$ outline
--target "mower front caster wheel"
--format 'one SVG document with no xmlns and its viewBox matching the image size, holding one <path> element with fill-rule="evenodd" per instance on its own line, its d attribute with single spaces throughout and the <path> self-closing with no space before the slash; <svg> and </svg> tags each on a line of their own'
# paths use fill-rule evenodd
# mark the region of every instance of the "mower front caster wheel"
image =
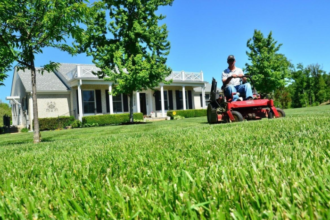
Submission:
<svg viewBox="0 0 330 220">
<path fill-rule="evenodd" d="M 233 111 L 231 112 L 235 120 L 233 121 L 230 122 L 240 122 L 244 121 L 244 119 L 241 113 L 237 111 Z"/>
<path fill-rule="evenodd" d="M 279 115 L 279 117 L 285 117 L 285 113 L 282 109 L 278 108 L 276 108 L 277 111 Z M 268 118 L 270 119 L 274 118 L 274 114 L 273 111 L 270 110 L 268 114 Z"/>
</svg>

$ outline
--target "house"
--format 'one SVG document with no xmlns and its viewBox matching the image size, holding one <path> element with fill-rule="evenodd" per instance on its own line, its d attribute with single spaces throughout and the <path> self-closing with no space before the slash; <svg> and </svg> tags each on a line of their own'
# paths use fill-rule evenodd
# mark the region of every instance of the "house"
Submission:
<svg viewBox="0 0 330 220">
<path fill-rule="evenodd" d="M 62 63 L 56 71 L 52 72 L 37 73 L 37 92 L 38 114 L 39 118 L 44 118 L 64 116 L 73 116 L 81 121 L 83 116 L 103 114 L 112 114 L 129 112 L 129 97 L 125 94 L 119 94 L 115 96 L 109 94 L 116 85 L 114 83 L 100 79 L 91 72 L 99 70 L 95 65 L 77 64 L 68 64 Z M 133 92 L 133 112 L 141 112 L 145 115 L 150 115 L 155 112 L 156 117 L 165 117 L 167 110 L 194 109 L 201 109 L 206 108 L 206 102 L 204 97 L 209 98 L 210 89 L 211 85 L 203 80 L 203 72 L 194 72 L 174 71 L 165 79 L 173 81 L 169 84 L 159 83 L 159 86 L 149 90 Z M 33 119 L 33 110 L 31 79 L 31 74 L 30 70 L 19 70 L 15 69 L 12 83 L 11 94 L 6 100 L 10 100 L 12 107 L 12 125 L 28 127 Z M 36 69 L 40 72 L 40 67 Z"/>
</svg>

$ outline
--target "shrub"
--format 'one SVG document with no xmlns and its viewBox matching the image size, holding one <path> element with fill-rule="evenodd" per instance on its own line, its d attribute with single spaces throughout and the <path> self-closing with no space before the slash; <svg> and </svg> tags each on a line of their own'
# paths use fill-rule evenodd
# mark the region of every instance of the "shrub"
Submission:
<svg viewBox="0 0 330 220">
<path fill-rule="evenodd" d="M 71 124 L 71 127 L 74 128 L 78 128 L 82 127 L 82 123 L 78 120 L 74 120 Z"/>
<path fill-rule="evenodd" d="M 20 132 L 25 133 L 29 131 L 28 128 L 22 128 Z"/>
<path fill-rule="evenodd" d="M 85 123 L 84 125 L 83 123 L 83 127 L 97 127 L 100 125 L 98 123 L 94 123 L 90 124 L 89 123 Z"/>
<path fill-rule="evenodd" d="M 3 116 L 5 115 L 9 115 L 11 118 L 12 113 L 11 115 L 11 108 L 8 104 L 4 103 L 0 103 L 0 126 L 3 126 Z M 13 122 L 9 123 L 12 124 L 12 123 Z"/>
<path fill-rule="evenodd" d="M 0 127 L 0 134 L 6 133 L 5 132 L 5 128 L 4 127 Z"/>
<path fill-rule="evenodd" d="M 173 120 L 178 120 L 186 118 L 184 117 L 179 115 L 175 115 L 173 118 Z"/>
<path fill-rule="evenodd" d="M 197 117 L 206 116 L 207 114 L 207 113 L 206 109 L 195 109 L 191 110 L 172 110 L 167 112 L 167 116 L 170 116 L 172 120 L 173 118 L 174 120 L 174 116 L 183 116 L 184 118 Z"/>
<path fill-rule="evenodd" d="M 83 125 L 87 124 L 91 124 L 96 123 L 100 126 L 107 125 L 115 124 L 119 124 L 129 122 L 129 113 L 125 113 L 123 114 L 110 114 L 104 115 L 86 116 L 82 119 Z M 143 114 L 141 113 L 134 113 L 133 118 L 134 116 L 134 120 L 143 120 Z"/>
<path fill-rule="evenodd" d="M 321 104 L 319 102 L 315 102 L 311 105 L 314 106 L 319 106 Z"/>
<path fill-rule="evenodd" d="M 75 118 L 72 116 L 60 116 L 62 117 L 50 118 L 40 118 L 39 121 L 39 127 L 40 131 L 47 130 L 52 130 L 64 128 L 64 127 L 69 126 L 75 121 Z"/>
</svg>

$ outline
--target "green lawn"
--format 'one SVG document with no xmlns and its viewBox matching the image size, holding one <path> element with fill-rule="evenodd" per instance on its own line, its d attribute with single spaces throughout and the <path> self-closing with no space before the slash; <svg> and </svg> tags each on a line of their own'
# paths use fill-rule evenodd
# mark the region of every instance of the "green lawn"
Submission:
<svg viewBox="0 0 330 220">
<path fill-rule="evenodd" d="M 42 132 L 43 143 L 36 145 L 32 144 L 32 133 L 0 135 L 0 219 L 128 219 L 262 219 L 330 219 L 330 105 L 317 107 L 286 110 L 287 118 L 238 123 L 210 125 L 206 123 L 206 117 L 150 123 L 143 125 L 118 126 Z"/>
</svg>

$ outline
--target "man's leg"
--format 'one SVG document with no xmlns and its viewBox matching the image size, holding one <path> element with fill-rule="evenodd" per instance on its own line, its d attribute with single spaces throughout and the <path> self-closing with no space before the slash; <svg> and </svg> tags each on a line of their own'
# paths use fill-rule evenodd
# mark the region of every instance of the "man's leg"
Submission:
<svg viewBox="0 0 330 220">
<path fill-rule="evenodd" d="M 236 88 L 233 86 L 227 86 L 225 90 L 225 94 L 228 100 L 228 98 L 233 98 L 232 101 L 235 101 L 239 98 L 237 94 L 232 96 L 232 92 L 233 93 L 237 92 Z"/>
<path fill-rule="evenodd" d="M 252 88 L 251 87 L 250 83 L 244 83 L 246 84 L 239 85 L 237 89 L 237 91 L 242 95 L 240 96 L 245 97 L 245 99 L 253 98 Z"/>
</svg>

